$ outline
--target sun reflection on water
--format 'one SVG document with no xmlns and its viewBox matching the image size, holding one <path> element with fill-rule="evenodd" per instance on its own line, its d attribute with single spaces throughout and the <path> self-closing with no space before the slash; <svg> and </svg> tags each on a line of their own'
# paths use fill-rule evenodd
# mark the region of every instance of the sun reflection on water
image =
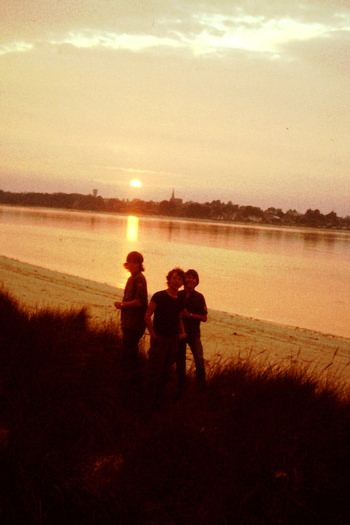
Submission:
<svg viewBox="0 0 350 525">
<path fill-rule="evenodd" d="M 126 233 L 126 237 L 127 241 L 132 242 L 136 242 L 138 239 L 139 222 L 139 218 L 135 216 L 128 216 L 127 219 Z"/>
</svg>

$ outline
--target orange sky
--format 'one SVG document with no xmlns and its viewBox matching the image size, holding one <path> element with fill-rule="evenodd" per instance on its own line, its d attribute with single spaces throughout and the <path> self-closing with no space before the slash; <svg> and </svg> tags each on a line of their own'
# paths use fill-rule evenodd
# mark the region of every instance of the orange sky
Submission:
<svg viewBox="0 0 350 525">
<path fill-rule="evenodd" d="M 272 205 L 304 212 L 308 207 L 350 215 L 350 90 L 349 86 L 350 2 L 338 0 L 293 1 L 167 1 L 59 0 L 3 0 L 0 5 L 0 189 L 15 191 L 57 191 L 90 193 L 96 187 L 101 195 L 159 200 L 169 197 L 173 187 L 178 197 L 201 201 L 217 199 L 267 207 Z M 139 178 L 144 186 L 131 188 L 128 181 Z"/>
</svg>

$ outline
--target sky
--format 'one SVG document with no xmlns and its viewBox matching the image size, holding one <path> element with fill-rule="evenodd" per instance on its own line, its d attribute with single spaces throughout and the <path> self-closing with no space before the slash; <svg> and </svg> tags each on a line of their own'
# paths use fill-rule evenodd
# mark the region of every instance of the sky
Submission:
<svg viewBox="0 0 350 525">
<path fill-rule="evenodd" d="M 327 213 L 333 210 L 343 217 L 350 214 L 350 0 L 236 0 L 118 0 L 0 0 L 0 188 L 7 191 L 72 192 L 91 193 L 94 188 L 104 197 L 156 200 L 169 199 L 173 189 L 177 198 L 202 202 L 216 199 L 265 208 L 272 206 L 305 212 L 309 207 Z M 141 182 L 130 187 L 131 179 Z"/>
</svg>

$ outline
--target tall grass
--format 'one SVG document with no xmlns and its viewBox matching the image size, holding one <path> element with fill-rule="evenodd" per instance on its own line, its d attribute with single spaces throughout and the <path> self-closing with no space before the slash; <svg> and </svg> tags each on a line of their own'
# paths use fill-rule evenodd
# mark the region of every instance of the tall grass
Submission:
<svg viewBox="0 0 350 525">
<path fill-rule="evenodd" d="M 48 310 L 28 313 L 9 294 L 1 293 L 0 298 L 0 523 L 5 524 L 62 524 L 69 520 L 81 524 L 134 524 L 146 525 L 205 524 L 232 525 L 322 524 L 337 525 L 350 523 L 350 405 L 348 397 L 333 385 L 326 385 L 305 370 L 294 368 L 284 370 L 259 366 L 239 360 L 210 369 L 207 392 L 198 392 L 191 380 L 183 399 L 174 402 L 171 383 L 159 411 L 147 409 L 147 391 L 137 398 L 123 376 L 119 355 L 120 343 L 112 327 L 91 328 L 86 310 L 62 313 Z M 145 357 L 142 362 L 142 377 L 147 378 L 147 363 Z"/>
</svg>

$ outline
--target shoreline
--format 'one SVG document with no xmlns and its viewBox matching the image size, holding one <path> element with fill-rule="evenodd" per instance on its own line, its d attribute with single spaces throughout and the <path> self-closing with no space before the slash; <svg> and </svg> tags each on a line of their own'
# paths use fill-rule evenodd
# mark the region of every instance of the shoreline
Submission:
<svg viewBox="0 0 350 525">
<path fill-rule="evenodd" d="M 73 213 L 106 215 L 123 217 L 127 217 L 133 215 L 143 219 L 184 222 L 195 222 L 218 226 L 235 226 L 245 228 L 252 228 L 272 230 L 284 230 L 292 232 L 308 233 L 310 232 L 319 233 L 350 234 L 350 228 L 344 228 L 313 226 L 293 224 L 288 224 L 268 223 L 251 221 L 246 222 L 223 219 L 217 219 L 175 216 L 145 214 L 141 214 L 136 212 L 116 212 L 109 210 L 90 210 L 42 206 L 0 203 L 0 207 L 19 208 L 26 210 L 35 209 L 33 210 L 41 209 L 47 211 L 53 211 Z"/>
<path fill-rule="evenodd" d="M 209 309 L 208 323 L 202 323 L 202 339 L 205 357 L 209 362 L 224 362 L 233 358 L 247 359 L 264 365 L 284 368 L 296 365 L 305 367 L 325 379 L 333 379 L 344 382 L 350 382 L 350 338 L 327 334 L 303 328 L 295 327 Z M 48 307 L 61 310 L 87 308 L 91 322 L 95 324 L 114 322 L 117 330 L 118 314 L 113 305 L 114 301 L 122 298 L 123 290 L 109 285 L 50 270 L 0 255 L 0 287 L 6 290 L 18 300 L 20 304 L 32 310 Z M 149 343 L 145 335 L 144 347 L 147 351 Z"/>
</svg>

